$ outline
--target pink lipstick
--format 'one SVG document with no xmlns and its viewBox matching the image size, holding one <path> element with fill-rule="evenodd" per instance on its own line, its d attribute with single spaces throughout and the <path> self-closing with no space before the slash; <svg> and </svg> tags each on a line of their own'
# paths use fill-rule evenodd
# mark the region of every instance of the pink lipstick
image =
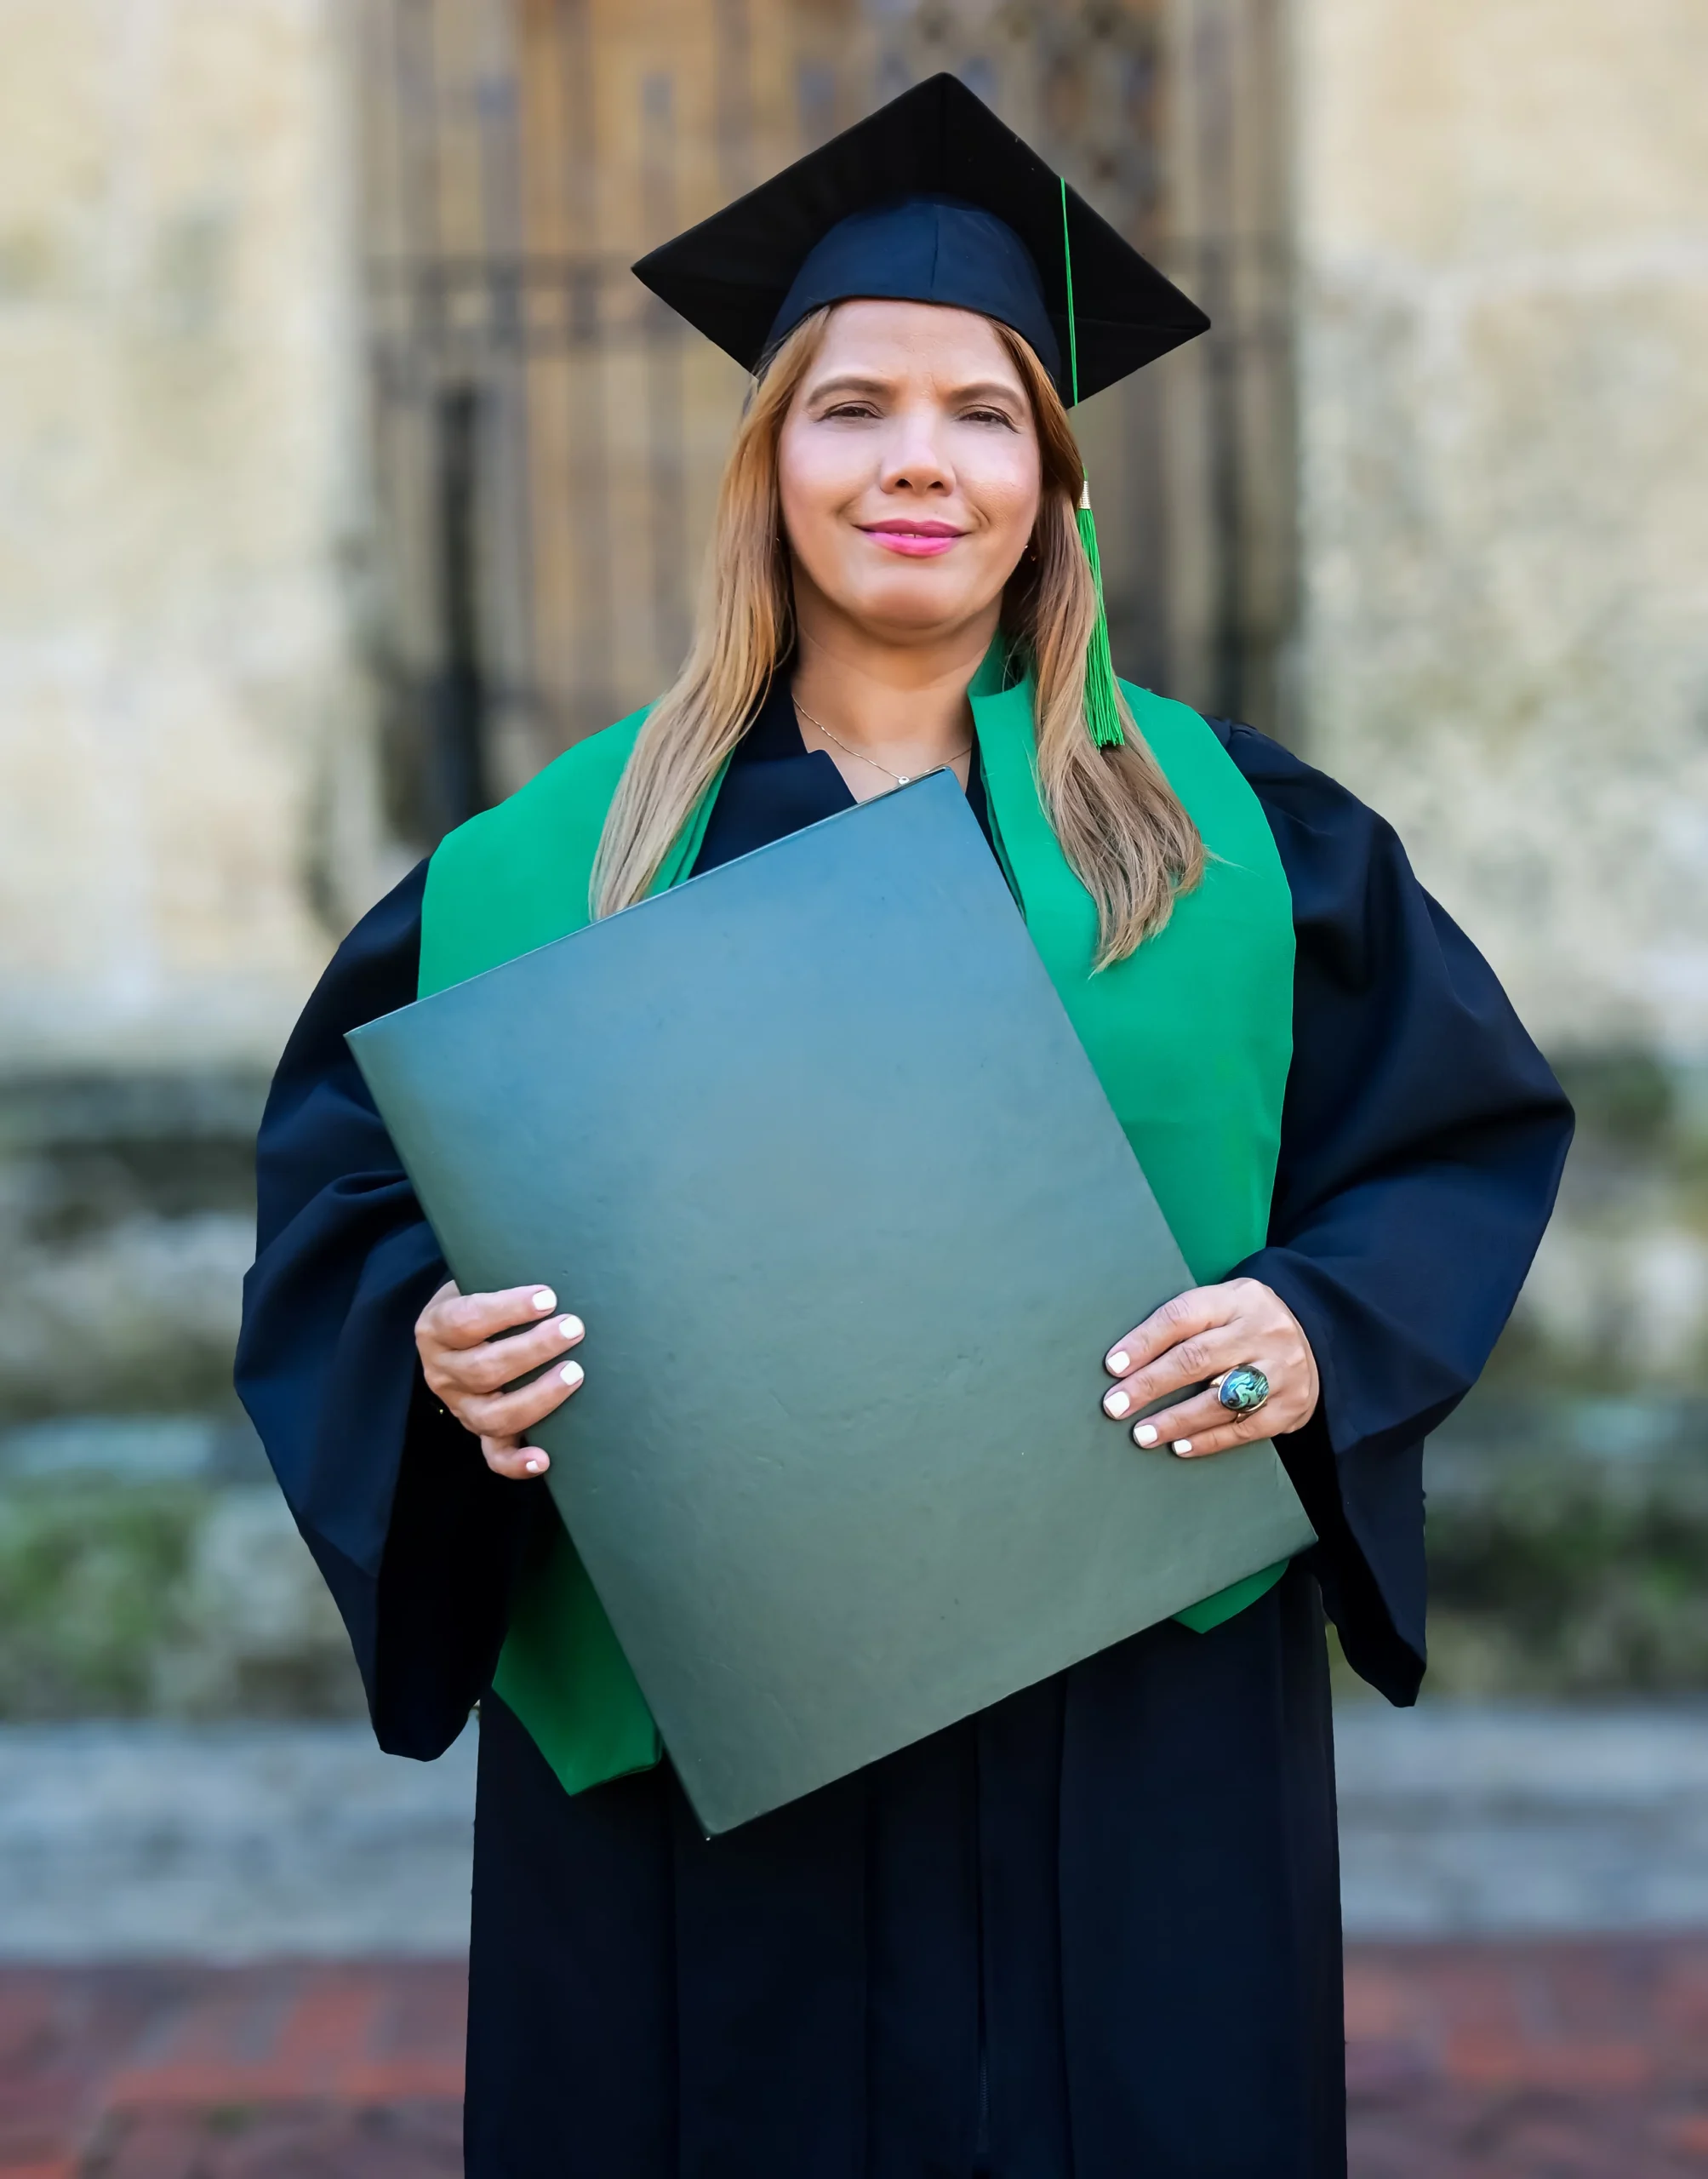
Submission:
<svg viewBox="0 0 1708 2179">
<path fill-rule="evenodd" d="M 898 519 L 861 526 L 865 534 L 885 548 L 905 557 L 922 558 L 938 557 L 950 549 L 964 533 L 949 523 Z"/>
</svg>

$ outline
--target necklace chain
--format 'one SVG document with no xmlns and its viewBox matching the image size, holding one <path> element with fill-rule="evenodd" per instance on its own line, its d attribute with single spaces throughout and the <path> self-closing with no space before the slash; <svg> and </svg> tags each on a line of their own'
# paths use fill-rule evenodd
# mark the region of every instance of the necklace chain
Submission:
<svg viewBox="0 0 1708 2179">
<path fill-rule="evenodd" d="M 911 783 L 918 775 L 900 775 L 865 752 L 848 744 L 810 712 L 791 695 L 791 699 L 797 713 L 846 753 L 882 772 L 899 786 Z M 971 754 L 972 744 L 945 761 L 951 764 Z"/>
</svg>

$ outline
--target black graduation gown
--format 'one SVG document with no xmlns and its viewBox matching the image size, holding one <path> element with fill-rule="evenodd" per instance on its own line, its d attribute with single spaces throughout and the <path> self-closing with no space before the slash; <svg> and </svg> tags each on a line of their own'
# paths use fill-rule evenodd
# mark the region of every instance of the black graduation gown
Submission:
<svg viewBox="0 0 1708 2179">
<path fill-rule="evenodd" d="M 259 1143 L 260 1254 L 248 1287 L 237 1384 L 351 1630 L 382 1746 L 427 1759 L 444 1749 L 482 1695 L 467 2111 L 468 2170 L 484 2179 L 1321 2179 L 1345 2170 L 1339 1907 L 1330 1717 L 1320 1590 L 1353 1664 L 1396 1702 L 1414 1699 L 1424 1659 L 1421 1443 L 1474 1381 L 1510 1309 L 1549 1212 L 1571 1129 L 1568 1107 L 1480 956 L 1415 882 L 1392 831 L 1341 788 L 1248 728 L 1214 724 L 1265 807 L 1292 888 L 1296 926 L 1295 1038 L 1269 1244 L 1242 1267 L 1280 1292 L 1311 1338 L 1324 1387 L 1318 1416 L 1280 1446 L 1322 1541 L 1258 1604 L 1205 1636 L 1167 1623 L 827 1789 L 711 1842 L 702 1839 L 667 1764 L 571 1799 L 488 1685 L 516 1570 L 555 1518 L 542 1490 L 496 1478 L 420 1384 L 412 1322 L 447 1273 L 345 1045 L 344 1031 L 414 997 L 424 865 L 381 901 L 339 950 L 283 1058 Z M 781 689 L 758 717 L 722 788 L 696 868 L 707 868 L 847 804 L 849 793 L 828 758 L 805 753 Z"/>
</svg>

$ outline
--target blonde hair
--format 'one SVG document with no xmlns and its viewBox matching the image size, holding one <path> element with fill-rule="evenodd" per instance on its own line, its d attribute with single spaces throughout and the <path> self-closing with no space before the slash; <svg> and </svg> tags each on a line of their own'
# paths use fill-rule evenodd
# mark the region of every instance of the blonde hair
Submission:
<svg viewBox="0 0 1708 2179">
<path fill-rule="evenodd" d="M 1176 895 L 1198 884 L 1205 865 L 1202 840 L 1121 701 L 1125 747 L 1104 751 L 1093 745 L 1082 713 L 1085 662 L 1099 601 L 1076 518 L 1084 471 L 1067 414 L 1036 354 L 1020 337 L 997 326 L 1029 395 L 1042 455 L 1043 492 L 1031 549 L 1012 575 L 1003 598 L 1003 632 L 1030 654 L 1034 683 L 1037 774 L 1043 803 L 1065 858 L 1097 905 L 1099 968 L 1125 957 L 1168 922 Z M 812 313 L 780 345 L 755 386 L 724 468 L 694 639 L 683 669 L 643 726 L 607 817 L 592 875 L 593 912 L 605 916 L 643 898 L 691 812 L 740 739 L 794 640 L 791 565 L 781 524 L 777 455 L 785 415 L 818 350 L 830 309 Z"/>
</svg>

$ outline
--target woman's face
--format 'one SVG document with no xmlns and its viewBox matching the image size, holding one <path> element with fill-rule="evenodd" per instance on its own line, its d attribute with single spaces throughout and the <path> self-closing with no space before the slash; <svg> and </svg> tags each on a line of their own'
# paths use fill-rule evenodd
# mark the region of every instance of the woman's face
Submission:
<svg viewBox="0 0 1708 2179">
<path fill-rule="evenodd" d="M 1003 588 L 1026 547 L 1038 512 L 1042 464 L 1031 405 L 1020 377 L 994 326 L 974 312 L 911 302 L 857 300 L 837 306 L 784 421 L 779 451 L 783 527 L 794 558 L 797 602 L 805 615 L 820 600 L 868 634 L 905 644 L 928 640 L 983 619 L 994 625 Z"/>
</svg>

